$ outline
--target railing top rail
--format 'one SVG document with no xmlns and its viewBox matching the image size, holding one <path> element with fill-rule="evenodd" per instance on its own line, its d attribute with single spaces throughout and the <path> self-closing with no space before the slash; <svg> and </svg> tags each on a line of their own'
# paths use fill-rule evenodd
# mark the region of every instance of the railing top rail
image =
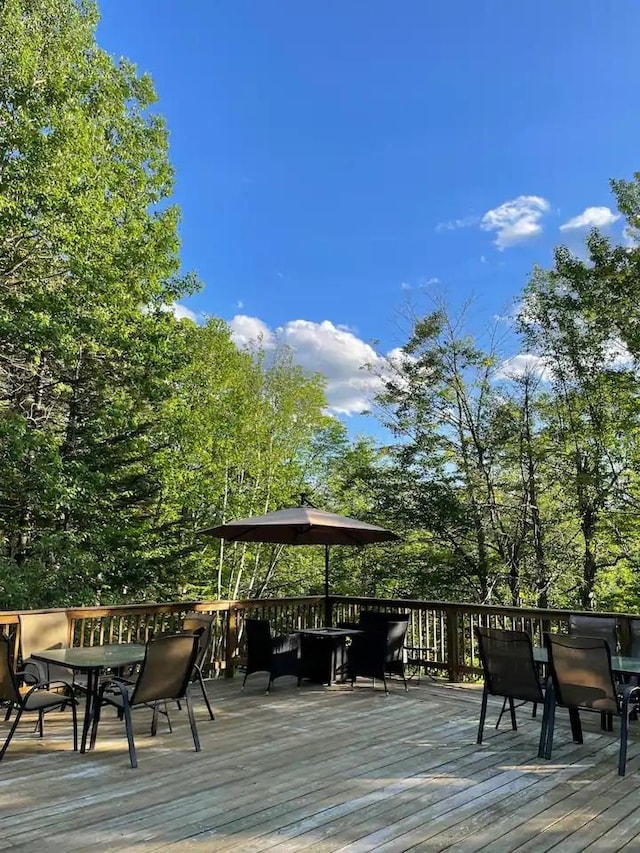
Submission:
<svg viewBox="0 0 640 853">
<path fill-rule="evenodd" d="M 529 615 L 535 618 L 564 618 L 577 613 L 584 613 L 596 616 L 620 618 L 639 618 L 639 614 L 635 613 L 600 611 L 585 611 L 577 609 L 563 609 L 527 607 L 517 607 L 501 605 L 479 604 L 464 602 L 437 601 L 414 599 L 398 599 L 343 596 L 332 596 L 333 603 L 346 603 L 369 606 L 402 607 L 412 609 L 455 610 L 459 612 L 477 612 L 510 615 L 508 614 Z"/>
<path fill-rule="evenodd" d="M 83 618 L 100 617 L 112 615 L 140 615 L 187 610 L 206 611 L 226 611 L 231 608 L 242 609 L 264 606 L 269 603 L 275 606 L 285 606 L 289 604 L 316 604 L 324 600 L 322 596 L 297 597 L 265 599 L 227 600 L 198 600 L 163 602 L 159 603 L 155 602 L 112 605 L 76 606 L 57 608 L 40 608 L 32 610 L 14 610 L 0 611 L 0 622 L 7 624 L 17 623 L 19 615 L 23 613 L 44 613 L 65 612 L 73 618 Z"/>
</svg>

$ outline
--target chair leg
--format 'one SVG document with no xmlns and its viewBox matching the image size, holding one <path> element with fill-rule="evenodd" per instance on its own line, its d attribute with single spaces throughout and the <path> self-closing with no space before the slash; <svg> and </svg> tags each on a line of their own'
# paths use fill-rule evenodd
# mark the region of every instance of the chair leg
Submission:
<svg viewBox="0 0 640 853">
<path fill-rule="evenodd" d="M 214 721 L 215 716 L 210 703 L 206 690 L 202 673 L 200 669 L 197 670 L 197 675 L 204 701 L 208 711 L 210 719 Z M 299 686 L 299 679 L 298 684 Z"/>
<path fill-rule="evenodd" d="M 193 712 L 193 708 L 188 694 L 185 694 L 185 703 L 187 707 L 190 725 L 193 738 L 195 751 L 199 752 L 201 748 L 196 725 L 195 716 Z"/>
<path fill-rule="evenodd" d="M 500 724 L 503 716 L 507 707 L 508 697 L 504 697 L 502 708 L 498 717 L 495 725 L 495 729 L 498 730 Z"/>
<path fill-rule="evenodd" d="M 568 708 L 573 741 L 579 744 L 583 744 L 583 737 L 581 723 L 578 708 Z"/>
<path fill-rule="evenodd" d="M 483 737 L 483 732 L 486 716 L 488 696 L 488 691 L 485 685 L 483 691 L 480 716 L 477 738 L 477 743 L 481 745 Z"/>
<path fill-rule="evenodd" d="M 545 697 L 538 754 L 538 758 L 550 759 L 552 750 L 555 720 L 555 697 L 551 688 L 548 688 Z"/>
<path fill-rule="evenodd" d="M 44 712 L 41 708 L 38 713 L 38 725 L 39 737 L 43 739 L 44 733 Z"/>
<path fill-rule="evenodd" d="M 532 718 L 536 718 L 537 714 L 537 703 L 535 702 L 533 703 L 532 704 Z"/>
<path fill-rule="evenodd" d="M 156 736 L 157 732 L 158 712 L 158 702 L 156 701 L 153 705 L 153 713 L 152 717 L 151 730 L 150 732 L 152 737 Z"/>
<path fill-rule="evenodd" d="M 129 705 L 128 698 L 124 693 L 123 695 L 123 705 L 125 724 L 131 768 L 134 769 L 137 767 L 137 760 L 133 732 L 131 709 Z"/>
<path fill-rule="evenodd" d="M 515 711 L 515 706 L 513 698 L 509 697 L 509 706 L 511 722 L 512 726 L 512 730 L 517 731 L 517 723 Z"/>
<path fill-rule="evenodd" d="M 8 735 L 0 751 L 0 761 L 1 761 L 9 745 L 17 727 L 21 717 L 22 713 L 22 708 L 18 708 L 15 718 Z"/>
<path fill-rule="evenodd" d="M 77 753 L 78 747 L 78 741 L 77 718 L 77 702 L 73 696 L 71 698 L 72 721 L 73 729 L 73 748 Z"/>
<path fill-rule="evenodd" d="M 13 710 L 13 705 L 9 702 L 4 719 L 6 723 L 10 718 Z"/>
<path fill-rule="evenodd" d="M 90 751 L 94 749 L 97 735 L 98 725 L 101 717 L 102 697 L 102 692 L 96 700 L 93 715 L 93 719 L 90 738 L 89 747 Z"/>
<path fill-rule="evenodd" d="M 627 700 L 625 699 L 622 704 L 620 739 L 618 770 L 618 776 L 624 776 L 626 772 L 627 744 L 628 738 L 628 730 L 629 712 Z"/>
</svg>

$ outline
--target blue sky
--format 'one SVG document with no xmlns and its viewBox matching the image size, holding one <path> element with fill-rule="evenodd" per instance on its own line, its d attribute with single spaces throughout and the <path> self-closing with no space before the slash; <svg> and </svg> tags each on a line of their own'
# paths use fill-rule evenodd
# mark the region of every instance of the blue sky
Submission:
<svg viewBox="0 0 640 853">
<path fill-rule="evenodd" d="M 439 0 L 231 0 L 102 0 L 98 42 L 111 54 L 127 57 L 153 76 L 170 133 L 170 155 L 176 171 L 175 199 L 182 208 L 182 257 L 185 270 L 196 270 L 205 289 L 185 304 L 191 312 L 224 317 L 242 342 L 258 331 L 295 347 L 301 364 L 326 372 L 333 409 L 347 415 L 358 411 L 369 389 L 358 366 L 371 355 L 370 341 L 385 353 L 405 342 L 406 327 L 400 317 L 406 298 L 421 300 L 424 290 L 445 295 L 453 308 L 473 296 L 472 324 L 480 335 L 496 314 L 505 314 L 521 290 L 534 263 L 549 264 L 553 245 L 563 241 L 578 250 L 591 222 L 617 235 L 622 231 L 608 188 L 609 177 L 628 177 L 640 167 L 638 101 L 640 5 L 636 0 Z"/>
</svg>

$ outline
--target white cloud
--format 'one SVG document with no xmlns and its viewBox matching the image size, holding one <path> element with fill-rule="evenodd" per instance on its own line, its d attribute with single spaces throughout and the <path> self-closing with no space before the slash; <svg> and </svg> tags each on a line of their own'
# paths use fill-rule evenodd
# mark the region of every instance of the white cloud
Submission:
<svg viewBox="0 0 640 853">
<path fill-rule="evenodd" d="M 548 364 L 544 358 L 530 353 L 522 353 L 505 360 L 498 368 L 495 374 L 495 379 L 511 379 L 518 378 L 528 375 L 532 375 L 547 380 L 551 378 L 551 374 Z"/>
<path fill-rule="evenodd" d="M 440 232 L 447 231 L 452 231 L 474 226 L 479 222 L 479 217 L 476 215 L 470 215 L 468 216 L 448 221 L 440 222 L 436 227 L 436 231 Z"/>
<path fill-rule="evenodd" d="M 561 231 L 565 231 L 606 227 L 619 219 L 621 215 L 613 213 L 609 207 L 605 206 L 587 207 L 582 213 L 570 219 L 559 227 Z"/>
<path fill-rule="evenodd" d="M 292 320 L 273 331 L 260 319 L 239 314 L 229 322 L 233 339 L 238 346 L 256 346 L 261 342 L 264 349 L 273 350 L 279 345 L 290 347 L 293 354 L 295 362 L 310 372 L 319 372 L 327 378 L 326 394 L 330 409 L 335 413 L 349 415 L 357 414 L 370 407 L 374 395 L 381 390 L 381 380 L 370 372 L 362 369 L 365 364 L 370 364 L 380 371 L 384 371 L 386 361 L 376 353 L 372 347 L 347 328 L 335 325 L 331 321 L 315 322 L 304 320 Z"/>
<path fill-rule="evenodd" d="M 400 285 L 401 290 L 407 291 L 412 289 L 412 285 L 406 281 L 402 281 Z"/>
<path fill-rule="evenodd" d="M 236 346 L 240 348 L 247 347 L 251 349 L 257 349 L 262 348 L 267 350 L 274 349 L 276 345 L 275 337 L 273 333 L 265 323 L 257 318 L 244 315 L 236 315 L 229 324 L 232 333 L 231 336 Z"/>
<path fill-rule="evenodd" d="M 169 305 L 166 304 L 161 307 L 161 310 L 166 312 L 173 313 L 177 320 L 188 319 L 194 322 L 198 322 L 198 315 L 187 307 L 178 303 L 173 303 Z"/>
<path fill-rule="evenodd" d="M 640 229 L 635 228 L 632 226 L 627 224 L 623 229 L 622 233 L 623 245 L 629 249 L 634 249 L 640 247 Z"/>
<path fill-rule="evenodd" d="M 483 231 L 496 231 L 495 245 L 501 250 L 535 236 L 542 231 L 541 219 L 549 209 L 549 202 L 542 197 L 521 195 L 488 211 L 483 215 L 480 225 Z"/>
<path fill-rule="evenodd" d="M 628 370 L 633 366 L 634 360 L 625 343 L 621 340 L 616 338 L 611 340 L 606 344 L 604 353 L 605 363 L 610 369 L 617 370 Z"/>
</svg>

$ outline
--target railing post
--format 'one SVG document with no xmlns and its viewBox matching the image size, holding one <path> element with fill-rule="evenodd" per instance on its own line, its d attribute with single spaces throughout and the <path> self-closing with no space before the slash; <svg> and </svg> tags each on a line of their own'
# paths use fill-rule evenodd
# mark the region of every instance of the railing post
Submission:
<svg viewBox="0 0 640 853">
<path fill-rule="evenodd" d="M 237 646 L 238 640 L 237 608 L 231 606 L 228 611 L 227 619 L 225 643 L 225 678 L 233 678 L 234 674 L 234 653 Z"/>
<path fill-rule="evenodd" d="M 448 679 L 451 683 L 459 681 L 460 653 L 459 630 L 459 614 L 457 608 L 453 607 L 446 607 L 446 614 L 447 636 L 447 665 Z"/>
<path fill-rule="evenodd" d="M 333 623 L 333 601 L 328 595 L 325 599 L 325 627 L 332 627 Z"/>
</svg>

